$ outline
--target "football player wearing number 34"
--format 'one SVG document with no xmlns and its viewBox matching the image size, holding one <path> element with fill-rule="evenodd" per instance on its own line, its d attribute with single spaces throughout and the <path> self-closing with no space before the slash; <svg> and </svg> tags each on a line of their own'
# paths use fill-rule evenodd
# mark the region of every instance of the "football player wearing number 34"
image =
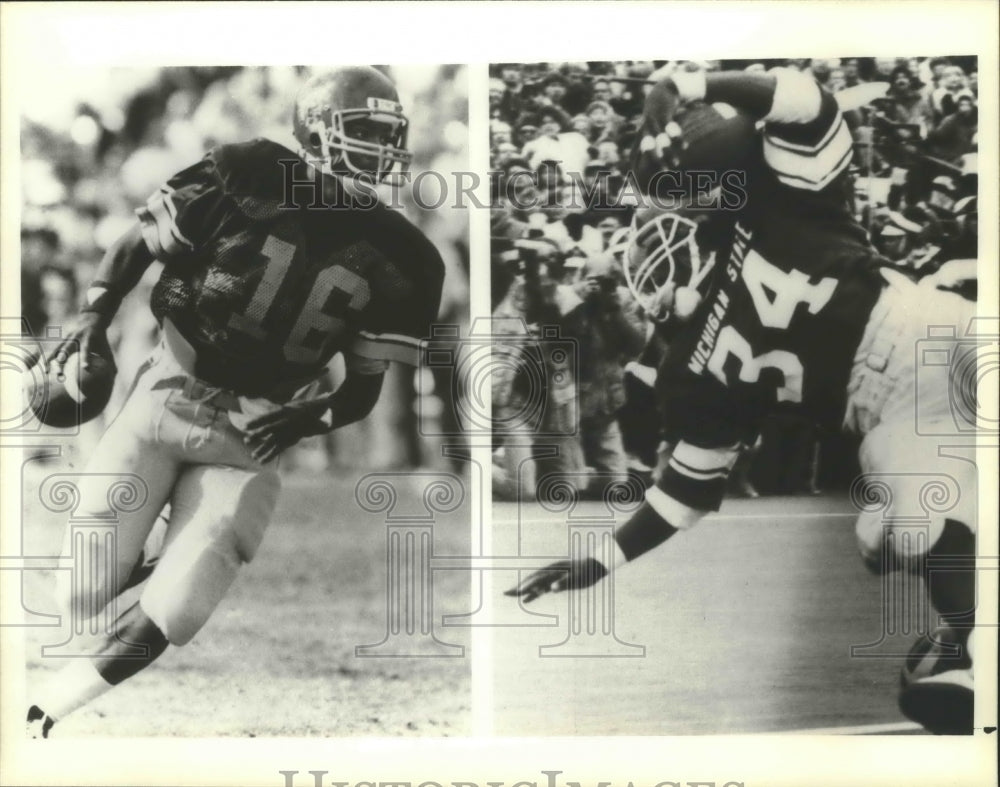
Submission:
<svg viewBox="0 0 1000 787">
<path fill-rule="evenodd" d="M 671 345 L 656 382 L 665 438 L 674 448 L 661 476 L 633 517 L 617 529 L 615 561 L 601 561 L 592 556 L 559 563 L 527 577 L 508 593 L 529 601 L 546 592 L 587 587 L 720 508 L 728 475 L 741 451 L 754 443 L 765 415 L 778 406 L 796 406 L 826 428 L 846 428 L 864 435 L 859 457 L 865 474 L 885 474 L 900 518 L 916 504 L 928 476 L 944 468 L 959 483 L 959 502 L 946 514 L 932 512 L 926 541 L 896 538 L 877 513 L 861 514 L 856 527 L 865 564 L 876 571 L 903 570 L 926 576 L 931 601 L 949 630 L 941 639 L 959 644 L 958 656 L 907 682 L 898 701 L 903 712 L 936 733 L 972 732 L 971 615 L 974 605 L 975 465 L 943 459 L 935 435 L 948 435 L 948 445 L 959 444 L 949 399 L 958 375 L 955 364 L 916 370 L 918 343 L 933 325 L 964 337 L 975 305 L 957 296 L 891 274 L 848 207 L 852 139 L 835 98 L 804 73 L 778 68 L 768 74 L 678 71 L 661 79 L 646 97 L 642 129 L 632 162 L 635 179 L 646 195 L 663 200 L 662 186 L 675 188 L 678 179 L 664 174 L 708 170 L 741 183 L 745 200 L 716 206 L 710 215 L 715 262 L 709 273 L 695 241 L 706 237 L 691 218 L 691 203 L 677 200 L 677 210 L 639 209 L 624 258 L 626 279 Z M 928 577 L 928 558 L 962 558 L 965 566 Z M 706 193 L 692 195 L 703 205 Z"/>
<path fill-rule="evenodd" d="M 108 473 L 140 477 L 148 489 L 147 503 L 135 512 L 119 512 L 114 553 L 96 561 L 102 570 L 60 587 L 61 602 L 77 616 L 98 614 L 136 579 L 143 546 L 162 507 L 171 505 L 161 556 L 135 604 L 115 610 L 115 629 L 102 635 L 92 658 L 74 659 L 33 697 L 28 717 L 30 734 L 46 737 L 53 723 L 150 665 L 170 645 L 185 645 L 206 622 L 244 564 L 254 557 L 273 512 L 280 486 L 276 457 L 303 437 L 332 430 L 365 417 L 376 403 L 389 361 L 417 364 L 422 339 L 428 337 L 439 308 L 444 267 L 436 248 L 400 214 L 374 202 L 370 186 L 411 160 L 406 148 L 407 123 L 393 82 L 376 68 L 340 67 L 312 77 L 297 95 L 293 121 L 298 153 L 265 139 L 214 148 L 199 162 L 175 175 L 138 210 L 138 222 L 106 253 L 79 322 L 50 361 L 61 367 L 78 346 L 99 347 L 120 303 L 155 258 L 164 265 L 150 305 L 161 326 L 162 342 L 138 373 L 125 404 L 90 457 L 86 472 L 104 476 L 104 486 L 81 479 L 79 511 L 96 519 L 111 517 L 106 491 Z M 345 358 L 346 379 L 334 393 L 317 399 L 313 384 L 338 352 Z M 145 648 L 144 658 L 134 656 L 136 644 Z"/>
</svg>

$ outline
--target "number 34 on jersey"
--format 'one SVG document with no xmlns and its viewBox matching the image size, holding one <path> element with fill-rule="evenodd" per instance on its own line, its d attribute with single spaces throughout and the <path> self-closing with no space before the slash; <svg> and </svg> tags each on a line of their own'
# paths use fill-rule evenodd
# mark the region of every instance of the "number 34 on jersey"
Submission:
<svg viewBox="0 0 1000 787">
<path fill-rule="evenodd" d="M 725 324 L 731 298 L 725 289 L 720 288 L 700 339 L 689 362 L 689 369 L 697 374 L 706 369 L 727 387 L 734 383 L 732 357 L 738 361 L 735 377 L 742 383 L 757 384 L 763 371 L 770 369 L 780 372 L 783 382 L 777 386 L 777 402 L 802 402 L 803 364 L 796 354 L 786 349 L 771 349 L 755 356 L 750 342 L 734 324 Z M 831 299 L 838 283 L 835 278 L 827 277 L 812 283 L 809 276 L 796 269 L 785 271 L 774 265 L 753 249 L 746 250 L 746 236 L 742 236 L 734 254 L 734 261 L 727 271 L 731 277 L 740 278 L 751 300 L 760 325 L 768 329 L 787 330 L 801 305 L 812 315 L 817 315 Z M 742 267 L 738 268 L 741 251 L 743 254 Z"/>
</svg>

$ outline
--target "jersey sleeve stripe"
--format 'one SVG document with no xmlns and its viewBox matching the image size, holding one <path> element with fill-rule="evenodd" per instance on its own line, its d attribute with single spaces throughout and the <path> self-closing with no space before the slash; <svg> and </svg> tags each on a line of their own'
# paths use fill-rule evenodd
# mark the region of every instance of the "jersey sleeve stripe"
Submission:
<svg viewBox="0 0 1000 787">
<path fill-rule="evenodd" d="M 388 365 L 388 361 L 381 359 L 374 359 L 356 354 L 348 350 L 344 355 L 346 369 L 351 373 L 363 375 L 380 374 L 386 372 Z"/>
<path fill-rule="evenodd" d="M 675 458 L 671 458 L 667 464 L 677 472 L 681 474 L 697 480 L 709 480 L 717 478 L 727 478 L 730 469 L 725 467 L 710 471 L 703 471 L 692 468 L 679 461 Z"/>
<path fill-rule="evenodd" d="M 690 509 L 702 512 L 718 510 L 724 497 L 727 477 L 739 454 L 739 449 L 736 445 L 714 449 L 705 449 L 680 441 L 674 449 L 657 485 L 659 489 L 674 500 Z M 675 522 L 667 520 L 676 527 Z"/>
<path fill-rule="evenodd" d="M 790 186 L 818 191 L 827 185 L 849 165 L 853 151 L 853 142 L 846 126 L 842 124 L 834 138 L 823 150 L 811 155 L 806 155 L 782 149 L 772 144 L 768 138 L 764 139 L 764 156 L 765 160 L 781 181 Z"/>
<path fill-rule="evenodd" d="M 143 236 L 150 250 L 158 257 L 167 257 L 192 249 L 193 245 L 181 232 L 175 221 L 176 209 L 167 190 L 162 188 L 151 197 L 144 208 L 139 208 L 136 213 L 142 225 Z"/>
<path fill-rule="evenodd" d="M 359 331 L 359 335 L 364 338 L 374 341 L 392 342 L 410 345 L 418 349 L 423 344 L 422 340 L 405 334 L 387 333 L 381 333 L 377 334 L 369 331 Z"/>
<path fill-rule="evenodd" d="M 418 340 L 405 336 L 393 334 L 384 334 L 378 335 L 367 332 L 361 332 L 349 351 L 355 354 L 367 358 L 378 360 L 395 361 L 415 366 L 419 365 L 423 344 Z"/>
<path fill-rule="evenodd" d="M 844 123 L 843 117 L 839 116 L 838 121 L 831 124 L 823 138 L 814 144 L 802 144 L 794 143 L 779 135 L 765 132 L 763 136 L 767 143 L 775 147 L 803 155 L 814 156 L 822 152 L 832 141 Z"/>
<path fill-rule="evenodd" d="M 676 529 L 683 530 L 691 528 L 704 516 L 704 512 L 695 509 L 676 499 L 667 492 L 654 485 L 645 492 L 645 499 L 659 516 Z"/>
<path fill-rule="evenodd" d="M 161 243 L 159 235 L 159 229 L 156 221 L 147 208 L 142 207 L 135 210 L 140 223 L 141 232 L 144 240 L 149 250 L 155 258 L 162 259 L 168 256 Z"/>
<path fill-rule="evenodd" d="M 674 448 L 671 458 L 676 460 L 684 466 L 698 472 L 729 470 L 735 463 L 739 455 L 739 449 L 736 445 L 719 448 L 703 448 L 682 441 Z"/>
<path fill-rule="evenodd" d="M 162 195 L 159 200 L 165 208 L 169 221 L 169 227 L 171 234 L 177 242 L 187 250 L 193 249 L 193 244 L 184 235 L 181 231 L 177 221 L 178 212 L 172 198 L 173 190 L 166 186 L 161 187 Z"/>
</svg>

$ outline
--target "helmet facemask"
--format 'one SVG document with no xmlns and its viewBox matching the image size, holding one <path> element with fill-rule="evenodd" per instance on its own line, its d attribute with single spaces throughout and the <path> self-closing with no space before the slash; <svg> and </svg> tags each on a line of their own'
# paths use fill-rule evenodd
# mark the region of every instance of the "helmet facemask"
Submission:
<svg viewBox="0 0 1000 787">
<path fill-rule="evenodd" d="M 400 172 L 406 172 L 413 156 L 406 148 L 408 122 L 400 105 L 387 99 L 369 98 L 367 108 L 332 110 L 328 108 L 309 119 L 309 139 L 312 148 L 321 150 L 321 169 L 330 174 L 344 174 L 344 170 L 355 177 L 382 182 L 398 163 Z M 382 137 L 376 140 L 363 138 L 357 134 L 363 129 L 368 132 L 365 136 Z M 376 133 L 382 128 L 385 134 Z"/>
<path fill-rule="evenodd" d="M 638 211 L 633 219 L 622 261 L 626 285 L 638 302 L 654 320 L 665 321 L 676 312 L 684 320 L 700 300 L 701 294 L 699 289 L 714 266 L 714 254 L 703 261 L 696 239 L 697 223 L 675 212 Z"/>
</svg>

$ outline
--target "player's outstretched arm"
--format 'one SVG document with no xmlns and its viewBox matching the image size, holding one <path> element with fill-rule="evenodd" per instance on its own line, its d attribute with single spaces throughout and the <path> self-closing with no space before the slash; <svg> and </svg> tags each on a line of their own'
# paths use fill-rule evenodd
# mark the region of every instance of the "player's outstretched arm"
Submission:
<svg viewBox="0 0 1000 787">
<path fill-rule="evenodd" d="M 607 575 L 609 571 L 601 562 L 594 558 L 558 561 L 543 569 L 533 572 L 515 587 L 505 591 L 505 595 L 520 597 L 527 603 L 546 593 L 581 589 L 591 586 Z"/>
<path fill-rule="evenodd" d="M 629 521 L 617 529 L 615 536 L 615 553 L 613 565 L 607 566 L 594 557 L 589 557 L 557 561 L 546 567 L 530 574 L 515 587 L 505 591 L 505 595 L 519 597 L 525 602 L 530 602 L 547 593 L 583 589 L 598 582 L 618 567 L 635 559 L 662 544 L 680 529 L 670 524 L 664 516 L 650 501 L 642 504 Z M 701 512 L 690 511 L 694 519 L 700 518 Z M 684 524 L 690 527 L 691 521 Z"/>
<path fill-rule="evenodd" d="M 77 319 L 54 353 L 49 362 L 60 375 L 68 359 L 79 349 L 84 370 L 89 368 L 89 357 L 92 352 L 110 357 L 106 331 L 118 310 L 122 300 L 137 284 L 154 259 L 143 238 L 140 226 L 136 223 L 108 249 L 98 267 L 94 280 L 86 291 L 86 301 Z"/>
<path fill-rule="evenodd" d="M 293 401 L 278 409 L 261 416 L 247 423 L 245 440 L 255 460 L 263 464 L 271 461 L 285 450 L 306 437 L 331 431 L 363 419 L 371 412 L 379 397 L 385 373 L 362 373 L 349 371 L 342 385 L 332 394 L 317 399 Z"/>
</svg>

